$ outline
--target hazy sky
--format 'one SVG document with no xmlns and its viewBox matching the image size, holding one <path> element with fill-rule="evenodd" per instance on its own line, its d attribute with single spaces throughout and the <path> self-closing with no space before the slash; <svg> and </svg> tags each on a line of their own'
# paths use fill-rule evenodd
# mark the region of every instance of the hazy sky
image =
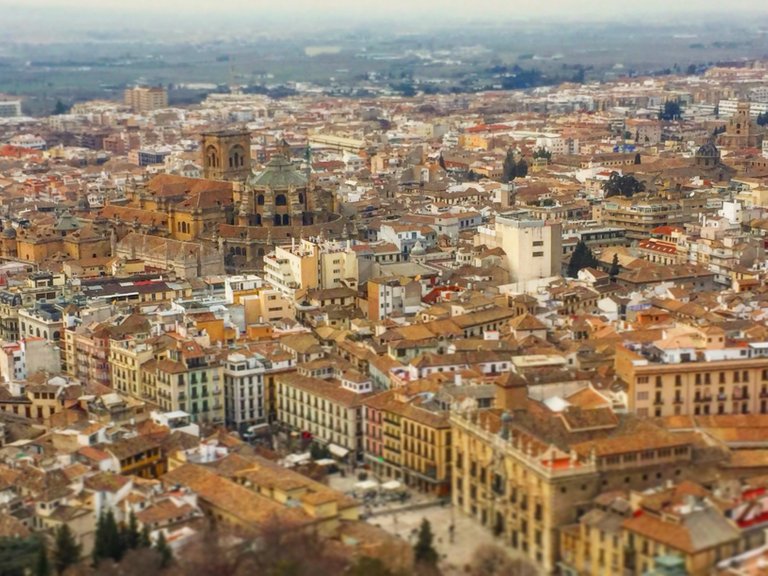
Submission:
<svg viewBox="0 0 768 576">
<path fill-rule="evenodd" d="M 483 18 L 501 15 L 511 18 L 572 15 L 594 18 L 602 16 L 613 17 L 629 13 L 652 14 L 662 16 L 666 14 L 696 11 L 733 13 L 751 11 L 757 15 L 765 15 L 765 0 L 698 0 L 694 2 L 685 0 L 544 0 L 537 2 L 514 0 L 289 0 L 68 0 L 0 0 L 0 5 L 43 11 L 53 7 L 83 15 L 95 10 L 102 11 L 109 10 L 115 14 L 126 13 L 193 15 L 229 14 L 234 17 L 240 12 L 255 16 L 259 14 L 304 17 L 311 15 L 323 15 L 327 17 L 369 17 L 377 15 L 430 15 L 434 17 L 454 16 Z"/>
</svg>

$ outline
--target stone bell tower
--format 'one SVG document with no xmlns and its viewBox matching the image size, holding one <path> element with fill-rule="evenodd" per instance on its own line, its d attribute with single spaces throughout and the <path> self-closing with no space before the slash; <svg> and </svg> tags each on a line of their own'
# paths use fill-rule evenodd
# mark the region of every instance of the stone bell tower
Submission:
<svg viewBox="0 0 768 576">
<path fill-rule="evenodd" d="M 204 178 L 212 180 L 243 181 L 251 174 L 250 135 L 249 130 L 241 129 L 232 129 L 207 132 L 201 134 L 201 146 L 204 171 Z"/>
</svg>

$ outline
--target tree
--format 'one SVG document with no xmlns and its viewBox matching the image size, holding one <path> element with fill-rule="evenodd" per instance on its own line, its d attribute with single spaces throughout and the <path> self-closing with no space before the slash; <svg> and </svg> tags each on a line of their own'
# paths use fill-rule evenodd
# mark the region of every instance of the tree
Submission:
<svg viewBox="0 0 768 576">
<path fill-rule="evenodd" d="M 682 111 L 679 101 L 673 100 L 665 102 L 663 109 L 659 112 L 659 119 L 667 121 L 680 120 Z"/>
<path fill-rule="evenodd" d="M 345 573 L 348 576 L 396 576 L 380 559 L 364 556 L 359 558 L 356 562 L 349 567 Z"/>
<path fill-rule="evenodd" d="M 438 163 L 441 169 L 443 170 L 447 170 L 446 167 L 446 163 L 443 154 L 441 153 L 438 159 Z"/>
<path fill-rule="evenodd" d="M 528 166 L 527 162 L 522 158 L 517 164 L 516 168 L 516 172 L 517 176 L 523 178 L 527 176 L 528 170 Z"/>
<path fill-rule="evenodd" d="M 49 576 L 50 572 L 50 568 L 47 551 L 44 542 L 41 543 L 38 549 L 38 553 L 35 566 L 34 573 L 35 576 Z"/>
<path fill-rule="evenodd" d="M 544 158 L 548 161 L 550 161 L 552 157 L 552 153 L 545 148 L 539 146 L 533 153 L 533 159 L 540 159 Z"/>
<path fill-rule="evenodd" d="M 536 576 L 537 572 L 534 566 L 522 559 L 513 559 L 509 555 L 502 547 L 492 544 L 486 544 L 478 547 L 475 551 L 469 566 L 469 572 L 470 576 Z"/>
<path fill-rule="evenodd" d="M 604 182 L 602 187 L 606 198 L 618 195 L 626 197 L 631 197 L 635 194 L 645 190 L 645 184 L 638 180 L 633 174 L 622 175 L 615 171 L 610 175 L 608 180 Z"/>
<path fill-rule="evenodd" d="M 317 460 L 330 458 L 332 456 L 327 446 L 318 444 L 317 442 L 313 442 L 310 446 L 310 455 L 313 460 Z"/>
<path fill-rule="evenodd" d="M 760 126 L 764 126 L 768 125 L 768 113 L 764 112 L 757 115 L 757 124 Z"/>
<path fill-rule="evenodd" d="M 155 544 L 155 550 L 160 554 L 161 562 L 161 568 L 165 568 L 168 567 L 173 559 L 173 554 L 171 549 L 167 542 L 163 531 L 160 531 L 157 540 Z"/>
<path fill-rule="evenodd" d="M 3 576 L 24 576 L 29 573 L 31 568 L 35 566 L 40 545 L 40 541 L 36 538 L 0 537 L 0 574 Z"/>
<path fill-rule="evenodd" d="M 614 253 L 611 266 L 609 270 L 609 275 L 614 282 L 617 275 L 618 276 L 620 269 L 618 254 Z"/>
<path fill-rule="evenodd" d="M 124 550 L 139 548 L 140 538 L 140 534 L 136 517 L 133 511 L 130 511 L 128 524 L 122 527 L 121 538 Z"/>
<path fill-rule="evenodd" d="M 80 559 L 81 551 L 81 546 L 76 542 L 72 533 L 68 526 L 69 525 L 63 524 L 56 531 L 54 548 L 52 557 L 55 570 L 59 575 L 63 574 L 66 569 L 78 563 Z"/>
<path fill-rule="evenodd" d="M 106 514 L 102 513 L 97 522 L 94 546 L 92 554 L 94 566 L 98 564 L 100 560 L 109 558 L 117 562 L 122 558 L 125 548 L 123 538 L 117 525 L 113 512 L 110 509 Z"/>
<path fill-rule="evenodd" d="M 502 173 L 502 183 L 508 183 L 515 179 L 517 175 L 517 170 L 518 164 L 515 159 L 514 151 L 510 148 L 507 153 L 503 162 Z"/>
<path fill-rule="evenodd" d="M 139 548 L 151 548 L 151 542 L 150 531 L 148 525 L 144 525 L 141 531 L 139 538 L 139 545 L 138 543 Z"/>
<path fill-rule="evenodd" d="M 69 110 L 69 108 L 59 99 L 58 99 L 55 105 L 54 109 L 52 113 L 54 115 L 59 115 L 66 114 Z"/>
<path fill-rule="evenodd" d="M 575 249 L 571 256 L 567 269 L 567 277 L 575 278 L 581 269 L 589 267 L 595 267 L 599 265 L 598 261 L 595 257 L 590 248 L 585 244 L 583 240 L 580 240 L 577 244 Z"/>
<path fill-rule="evenodd" d="M 431 528 L 430 522 L 424 517 L 419 529 L 417 541 L 414 546 L 414 556 L 417 564 L 424 564 L 434 566 L 437 564 L 439 557 L 437 552 L 433 545 L 433 541 L 434 537 Z"/>
</svg>

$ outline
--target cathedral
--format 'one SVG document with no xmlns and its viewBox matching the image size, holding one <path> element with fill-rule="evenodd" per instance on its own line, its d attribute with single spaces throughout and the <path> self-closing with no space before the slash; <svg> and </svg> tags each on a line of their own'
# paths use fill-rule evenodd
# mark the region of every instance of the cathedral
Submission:
<svg viewBox="0 0 768 576">
<path fill-rule="evenodd" d="M 261 172 L 253 172 L 250 157 L 250 135 L 248 131 L 226 130 L 203 133 L 202 138 L 203 165 L 206 178 L 237 183 L 233 196 L 236 208 L 234 223 L 223 219 L 210 238 L 218 243 L 225 258 L 226 270 L 261 270 L 263 256 L 277 244 L 286 242 L 293 238 L 324 236 L 330 239 L 348 238 L 355 233 L 340 214 L 334 213 L 333 194 L 312 185 L 309 157 L 304 172 L 293 164 L 288 143 L 282 140 L 277 150 Z"/>
<path fill-rule="evenodd" d="M 200 244 L 215 251 L 224 262 L 227 273 L 261 271 L 264 256 L 279 244 L 290 243 L 292 239 L 324 236 L 329 239 L 349 238 L 357 231 L 339 214 L 335 213 L 332 193 L 314 185 L 308 161 L 305 169 L 298 169 L 291 160 L 288 144 L 283 141 L 263 170 L 254 173 L 250 152 L 250 132 L 231 129 L 203 133 L 201 137 L 201 157 L 205 178 L 192 178 L 169 174 L 159 174 L 147 179 L 127 182 L 124 196 L 113 200 L 98 209 L 78 208 L 77 218 L 80 222 L 111 229 L 120 241 L 131 233 L 166 239 L 170 242 Z M 152 263 L 159 268 L 178 268 L 179 264 L 169 260 L 166 267 L 160 260 Z M 7 241 L 9 245 L 18 240 L 14 238 Z"/>
</svg>

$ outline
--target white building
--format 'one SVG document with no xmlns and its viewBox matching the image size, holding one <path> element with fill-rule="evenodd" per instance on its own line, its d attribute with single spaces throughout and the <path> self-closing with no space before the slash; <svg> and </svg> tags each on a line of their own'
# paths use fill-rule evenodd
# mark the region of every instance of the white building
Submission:
<svg viewBox="0 0 768 576">
<path fill-rule="evenodd" d="M 0 378 L 3 382 L 24 381 L 31 375 L 41 371 L 45 371 L 54 374 L 59 373 L 61 369 L 60 360 L 60 352 L 58 346 L 42 338 L 24 338 L 17 342 L 3 343 L 0 347 Z"/>
<path fill-rule="evenodd" d="M 20 100 L 4 100 L 0 102 L 0 118 L 10 118 L 19 117 L 22 115 L 21 102 Z"/>
<path fill-rule="evenodd" d="M 228 354 L 223 370 L 224 376 L 225 417 L 227 425 L 238 429 L 244 426 L 267 422 L 264 380 L 265 367 L 258 356 L 254 355 L 247 356 L 241 353 Z"/>
</svg>

